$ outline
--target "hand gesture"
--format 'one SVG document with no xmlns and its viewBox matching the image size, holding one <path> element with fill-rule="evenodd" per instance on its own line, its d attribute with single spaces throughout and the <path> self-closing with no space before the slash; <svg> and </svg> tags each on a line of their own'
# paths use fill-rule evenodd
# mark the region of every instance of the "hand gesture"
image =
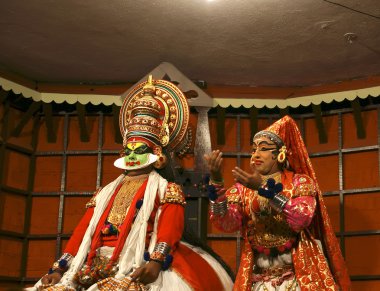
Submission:
<svg viewBox="0 0 380 291">
<path fill-rule="evenodd" d="M 245 186 L 251 189 L 256 190 L 259 188 L 262 182 L 262 179 L 259 173 L 254 169 L 253 168 L 253 173 L 249 173 L 245 171 L 238 167 L 235 167 L 232 171 L 232 173 L 236 181 Z"/>
<path fill-rule="evenodd" d="M 42 277 L 41 281 L 42 285 L 37 289 L 42 290 L 43 290 L 48 287 L 56 284 L 61 280 L 62 276 L 60 273 L 54 272 L 50 274 L 48 274 Z"/>
<path fill-rule="evenodd" d="M 221 171 L 221 167 L 223 159 L 222 158 L 222 154 L 219 150 L 215 150 L 210 153 L 204 155 L 204 158 L 207 164 L 208 169 L 210 173 L 211 179 L 215 181 L 222 181 L 223 179 Z"/>
<path fill-rule="evenodd" d="M 130 277 L 132 278 L 132 282 L 140 282 L 144 284 L 144 285 L 149 284 L 157 280 L 158 277 L 162 267 L 160 263 L 154 261 L 150 261 L 150 262 L 141 267 L 137 268 Z"/>
</svg>

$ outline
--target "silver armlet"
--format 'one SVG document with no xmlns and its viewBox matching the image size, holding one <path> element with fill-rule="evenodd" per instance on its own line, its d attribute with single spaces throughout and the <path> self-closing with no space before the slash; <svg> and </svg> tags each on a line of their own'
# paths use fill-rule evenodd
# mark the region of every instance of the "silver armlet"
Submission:
<svg viewBox="0 0 380 291">
<path fill-rule="evenodd" d="M 287 197 L 279 193 L 278 195 L 277 193 L 269 203 L 270 205 L 276 212 L 281 213 L 286 204 L 289 200 Z"/>
<path fill-rule="evenodd" d="M 211 211 L 214 215 L 223 216 L 227 213 L 227 199 L 224 200 L 220 202 L 217 202 L 210 200 L 210 209 Z"/>
<path fill-rule="evenodd" d="M 74 257 L 70 254 L 68 253 L 64 253 L 58 260 L 58 261 L 62 260 L 66 260 L 67 262 L 67 264 L 69 267 Z"/>
<path fill-rule="evenodd" d="M 154 254 L 154 252 L 158 252 L 162 254 L 163 256 L 167 256 L 169 253 L 171 248 L 170 247 L 168 243 L 164 242 L 161 242 L 156 244 L 154 249 L 153 252 Z"/>
</svg>

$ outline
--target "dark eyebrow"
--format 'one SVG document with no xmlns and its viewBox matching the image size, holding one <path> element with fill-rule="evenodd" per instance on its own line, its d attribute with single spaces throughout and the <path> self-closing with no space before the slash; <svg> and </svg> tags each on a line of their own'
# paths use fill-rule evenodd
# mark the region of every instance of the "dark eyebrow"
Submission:
<svg viewBox="0 0 380 291">
<path fill-rule="evenodd" d="M 271 145 L 276 146 L 276 144 L 274 143 L 269 143 L 266 141 L 261 141 L 258 145 L 254 144 L 253 145 L 253 146 L 257 146 L 263 144 L 270 146 L 273 146 Z"/>
</svg>

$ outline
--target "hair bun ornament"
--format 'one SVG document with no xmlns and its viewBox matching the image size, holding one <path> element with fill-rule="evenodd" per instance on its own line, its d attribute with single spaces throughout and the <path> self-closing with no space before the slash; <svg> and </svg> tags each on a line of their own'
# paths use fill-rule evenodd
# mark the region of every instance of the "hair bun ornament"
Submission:
<svg viewBox="0 0 380 291">
<path fill-rule="evenodd" d="M 153 149 L 153 153 L 157 156 L 157 160 L 156 161 L 153 165 L 156 169 L 161 169 L 165 167 L 168 161 L 168 160 L 165 154 L 162 153 L 162 148 L 159 146 L 154 146 Z"/>
</svg>

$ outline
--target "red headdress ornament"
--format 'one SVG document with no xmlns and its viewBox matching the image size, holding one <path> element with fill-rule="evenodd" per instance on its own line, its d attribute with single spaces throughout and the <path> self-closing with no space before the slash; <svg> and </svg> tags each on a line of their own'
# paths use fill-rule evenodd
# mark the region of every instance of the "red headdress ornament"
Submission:
<svg viewBox="0 0 380 291">
<path fill-rule="evenodd" d="M 185 147 L 191 142 L 191 134 L 188 128 L 189 118 L 189 108 L 186 97 L 180 89 L 170 82 L 163 80 L 153 80 L 151 75 L 148 80 L 134 87 L 129 94 L 125 97 L 120 113 L 119 120 L 120 130 L 123 137 L 123 145 L 126 146 L 127 142 L 136 141 L 149 141 L 147 145 L 154 145 L 160 147 L 166 147 L 168 151 L 183 152 Z"/>
</svg>

